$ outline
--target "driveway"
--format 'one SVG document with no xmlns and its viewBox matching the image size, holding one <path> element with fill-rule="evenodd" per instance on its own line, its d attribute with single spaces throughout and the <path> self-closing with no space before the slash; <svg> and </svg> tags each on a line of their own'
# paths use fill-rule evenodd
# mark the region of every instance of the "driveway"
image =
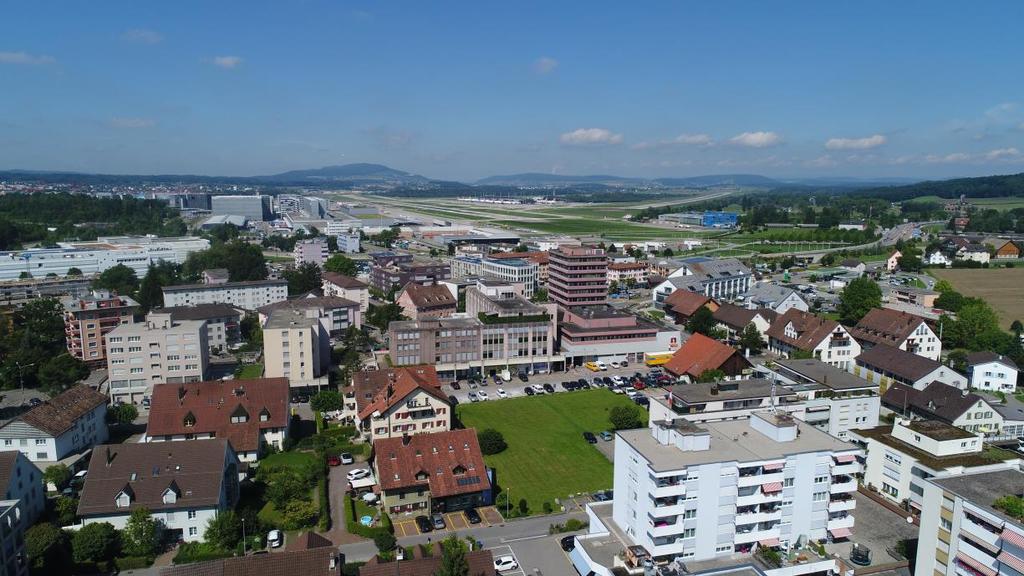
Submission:
<svg viewBox="0 0 1024 576">
<path fill-rule="evenodd" d="M 356 542 L 365 541 L 366 539 L 358 535 L 347 533 L 346 520 L 344 516 L 344 500 L 348 484 L 347 475 L 348 471 L 357 468 L 363 468 L 367 467 L 365 462 L 356 461 L 354 464 L 337 466 L 329 468 L 328 487 L 330 501 L 331 519 L 331 529 L 326 535 L 336 544 L 346 544 Z"/>
</svg>

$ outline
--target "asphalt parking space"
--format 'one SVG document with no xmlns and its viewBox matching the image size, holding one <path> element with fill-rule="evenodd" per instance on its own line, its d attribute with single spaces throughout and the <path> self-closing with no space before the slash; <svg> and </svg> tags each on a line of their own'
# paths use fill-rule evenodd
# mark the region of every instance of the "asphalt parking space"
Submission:
<svg viewBox="0 0 1024 576">
<path fill-rule="evenodd" d="M 449 530 L 459 530 L 468 527 L 469 524 L 463 512 L 458 512 L 448 513 L 444 515 L 445 517 L 446 524 Z"/>
<path fill-rule="evenodd" d="M 556 535 L 525 539 L 509 543 L 522 572 L 529 575 L 541 574 L 545 576 L 556 575 L 571 575 L 577 573 L 567 555 L 560 547 L 560 539 L 569 534 L 558 534 Z"/>
<path fill-rule="evenodd" d="M 489 507 L 478 508 L 478 512 L 482 518 L 482 522 L 488 526 L 499 524 L 503 523 L 504 520 L 496 508 L 492 506 L 487 506 Z"/>
<path fill-rule="evenodd" d="M 642 364 L 632 364 L 628 367 L 597 372 L 591 371 L 585 368 L 574 368 L 567 372 L 559 372 L 531 376 L 528 382 L 521 382 L 518 378 L 496 385 L 489 379 L 487 386 L 482 386 L 472 389 L 465 380 L 460 381 L 460 387 L 457 391 L 448 383 L 444 384 L 443 389 L 446 395 L 455 396 L 460 403 L 470 403 L 469 394 L 472 391 L 481 391 L 486 393 L 488 397 L 487 401 L 501 400 L 497 391 L 500 387 L 510 399 L 525 396 L 525 388 L 530 386 L 537 385 L 551 384 L 557 394 L 568 393 L 561 386 L 562 382 L 578 380 L 582 378 L 591 383 L 595 377 L 631 376 L 638 372 L 647 374 L 650 369 Z"/>
<path fill-rule="evenodd" d="M 396 537 L 411 536 L 419 535 L 420 533 L 415 521 L 412 518 L 407 520 L 397 520 L 393 521 Z"/>
<path fill-rule="evenodd" d="M 519 566 L 517 569 L 500 572 L 500 576 L 525 576 L 526 574 L 524 567 L 522 565 L 518 555 L 516 554 L 511 545 L 506 545 L 499 546 L 490 548 L 490 549 L 495 560 L 503 556 L 512 555 Z"/>
</svg>

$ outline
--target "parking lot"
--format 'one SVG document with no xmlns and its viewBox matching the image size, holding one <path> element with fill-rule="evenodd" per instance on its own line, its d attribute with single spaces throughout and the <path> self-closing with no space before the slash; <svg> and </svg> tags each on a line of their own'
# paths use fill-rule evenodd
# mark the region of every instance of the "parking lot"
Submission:
<svg viewBox="0 0 1024 576">
<path fill-rule="evenodd" d="M 489 548 L 495 559 L 508 555 L 512 555 L 519 567 L 519 569 L 500 572 L 501 576 L 528 576 L 541 575 L 545 576 L 575 574 L 575 570 L 567 555 L 560 546 L 560 539 L 570 534 L 558 534 L 554 535 L 543 535 L 518 539 L 509 541 L 505 544 Z"/>
<path fill-rule="evenodd" d="M 549 384 L 553 387 L 556 393 L 563 393 L 567 391 L 560 386 L 562 382 L 573 381 L 584 379 L 591 383 L 595 377 L 632 376 L 636 373 L 647 374 L 650 370 L 647 366 L 640 364 L 632 364 L 624 368 L 610 369 L 605 371 L 595 372 L 582 367 L 571 368 L 567 371 L 529 376 L 528 382 L 524 382 L 515 376 L 511 381 L 496 385 L 490 377 L 486 383 L 482 382 L 478 388 L 471 388 L 468 382 L 461 379 L 459 383 L 460 389 L 456 390 L 451 383 L 444 384 L 443 389 L 447 395 L 453 396 L 461 403 L 470 402 L 469 392 L 485 392 L 488 401 L 501 400 L 499 389 L 504 393 L 505 397 L 512 398 L 526 396 L 525 389 L 531 386 Z"/>
<path fill-rule="evenodd" d="M 463 511 L 444 513 L 446 528 L 432 532 L 421 532 L 415 521 L 415 515 L 396 517 L 392 518 L 395 534 L 398 538 L 423 534 L 431 534 L 435 532 L 438 534 L 438 539 L 445 537 L 448 532 L 465 529 L 471 526 Z M 481 522 L 474 527 L 483 528 L 502 523 L 503 519 L 493 506 L 476 509 L 481 517 Z"/>
</svg>

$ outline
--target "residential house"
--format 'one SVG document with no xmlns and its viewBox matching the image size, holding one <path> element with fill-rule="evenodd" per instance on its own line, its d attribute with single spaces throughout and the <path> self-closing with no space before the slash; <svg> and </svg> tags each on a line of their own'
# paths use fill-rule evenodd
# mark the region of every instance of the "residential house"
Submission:
<svg viewBox="0 0 1024 576">
<path fill-rule="evenodd" d="M 939 250 L 935 250 L 935 251 L 927 255 L 925 262 L 927 265 L 936 266 L 950 267 L 953 261 L 946 254 Z"/>
<path fill-rule="evenodd" d="M 239 463 L 229 441 L 223 437 L 201 441 L 174 443 L 130 443 L 97 446 L 93 451 L 77 511 L 83 525 L 98 522 L 108 522 L 118 529 L 123 529 L 132 511 L 140 507 L 148 508 L 153 519 L 160 523 L 171 542 L 179 538 L 187 542 L 201 541 L 209 521 L 219 513 L 231 509 L 237 504 L 239 495 Z"/>
<path fill-rule="evenodd" d="M 106 354 L 105 339 L 108 333 L 120 325 L 134 323 L 134 316 L 138 310 L 138 302 L 129 297 L 116 295 L 104 290 L 96 290 L 88 295 L 64 298 L 61 301 L 64 311 L 63 315 L 67 348 L 72 356 L 95 368 L 106 364 Z"/>
<path fill-rule="evenodd" d="M 971 389 L 1002 392 L 1012 395 L 1016 390 L 1018 379 L 1018 368 L 1014 361 L 1008 357 L 992 352 L 984 351 L 967 354 L 968 374 Z"/>
<path fill-rule="evenodd" d="M 899 260 L 902 256 L 902 254 L 898 249 L 888 256 L 885 262 L 885 268 L 889 273 L 893 272 L 897 270 L 899 266 Z"/>
<path fill-rule="evenodd" d="M 384 509 L 393 517 L 403 514 L 428 514 L 432 512 L 451 512 L 490 504 L 491 481 L 483 460 L 475 429 L 470 428 L 381 439 L 373 442 L 374 464 L 380 486 Z"/>
<path fill-rule="evenodd" d="M 845 270 L 859 275 L 863 275 L 866 269 L 865 263 L 858 259 L 853 258 L 849 259 L 845 259 L 839 263 L 839 267 Z"/>
<path fill-rule="evenodd" d="M 718 302 L 704 294 L 687 290 L 677 290 L 668 295 L 664 303 L 664 308 L 667 314 L 671 316 L 675 323 L 680 324 L 685 324 L 696 312 L 702 308 L 706 308 L 713 313 L 719 308 Z"/>
<path fill-rule="evenodd" d="M 1021 256 L 1021 248 L 1018 243 L 1012 240 L 1001 238 L 987 238 L 983 240 L 983 244 L 993 247 L 994 253 L 994 259 L 1019 259 Z"/>
<path fill-rule="evenodd" d="M 386 560 L 377 555 L 372 558 L 358 568 L 358 576 L 433 576 L 441 573 L 443 554 L 441 542 L 436 541 L 429 545 L 429 552 L 425 555 L 422 545 L 414 546 L 412 557 L 397 561 L 392 559 Z M 470 576 L 497 576 L 497 572 L 494 567 L 494 557 L 490 549 L 479 549 L 466 552 L 465 556 L 466 574 Z"/>
<path fill-rule="evenodd" d="M 276 551 L 272 554 L 250 554 L 245 556 L 231 557 L 167 567 L 160 570 L 158 576 L 342 576 L 345 558 L 331 542 L 316 534 L 307 532 L 295 539 L 308 542 L 314 538 L 306 535 L 311 534 L 323 542 L 303 547 L 293 547 L 290 541 L 284 550 Z M 405 576 L 404 570 L 401 576 Z"/>
<path fill-rule="evenodd" d="M 440 284 L 423 284 L 409 283 L 403 289 L 395 301 L 403 309 L 403 315 L 413 320 L 436 318 L 446 318 L 452 316 L 457 310 L 457 301 L 448 288 Z"/>
<path fill-rule="evenodd" d="M 713 318 L 719 323 L 718 327 L 726 331 L 729 341 L 735 341 L 748 325 L 753 324 L 763 338 L 768 329 L 779 315 L 775 312 L 767 308 L 755 309 L 744 308 L 724 302 L 713 314 Z"/>
<path fill-rule="evenodd" d="M 371 441 L 395 437 L 447 431 L 451 429 L 452 404 L 444 393 L 429 378 L 429 373 L 417 374 L 415 369 L 389 370 L 389 381 L 367 401 L 364 397 L 357 400 L 360 405 L 358 419 L 361 429 Z"/>
<path fill-rule="evenodd" d="M 40 463 L 43 468 L 62 461 L 69 466 L 74 464 L 88 449 L 107 440 L 108 432 L 106 421 L 107 397 L 86 385 L 81 383 L 16 417 L 0 427 L 0 451 L 19 451 L 31 461 Z"/>
<path fill-rule="evenodd" d="M 648 268 L 646 262 L 615 262 L 609 264 L 607 276 L 609 285 L 614 281 L 620 288 L 630 286 L 646 286 L 647 282 Z"/>
<path fill-rule="evenodd" d="M 342 411 L 354 421 L 359 413 L 372 402 L 377 395 L 393 383 L 407 379 L 414 379 L 420 385 L 432 388 L 439 392 L 442 386 L 434 364 L 423 364 L 415 366 L 388 368 L 384 368 L 377 370 L 363 370 L 355 373 L 350 384 L 344 389 L 345 405 Z"/>
<path fill-rule="evenodd" d="M 894 384 L 883 394 L 882 403 L 891 410 L 908 417 L 941 421 L 974 433 L 979 433 L 989 436 L 998 435 L 1002 429 L 1003 417 L 981 396 L 936 381 L 919 390 L 903 384 Z"/>
<path fill-rule="evenodd" d="M 310 317 L 321 318 L 331 336 L 340 336 L 347 332 L 350 327 L 358 328 L 362 326 L 362 314 L 358 302 L 337 296 L 321 296 L 316 290 L 304 295 L 258 308 L 259 319 L 262 324 L 266 324 L 269 318 L 277 310 L 292 310 Z"/>
<path fill-rule="evenodd" d="M 369 285 L 355 278 L 328 271 L 323 272 L 322 291 L 324 296 L 334 296 L 358 303 L 361 316 L 365 316 L 368 311 L 369 301 Z"/>
<path fill-rule="evenodd" d="M 984 264 L 989 263 L 991 255 L 987 246 L 981 244 L 971 243 L 957 251 L 956 256 L 957 260 L 972 261 Z"/>
<path fill-rule="evenodd" d="M 0 452 L 0 500 L 7 502 L 1 508 L 5 506 L 17 508 L 14 519 L 22 521 L 22 528 L 30 526 L 42 515 L 46 508 L 46 497 L 45 482 L 42 471 L 22 453 L 17 451 Z M 7 530 L 2 530 L 6 536 Z"/>
<path fill-rule="evenodd" d="M 219 438 L 227 439 L 241 462 L 254 462 L 269 448 L 280 450 L 284 449 L 291 417 L 289 404 L 290 392 L 287 378 L 254 379 L 202 382 L 183 384 L 161 384 L 154 387 L 145 440 L 149 442 L 196 440 Z"/>
<path fill-rule="evenodd" d="M 893 424 L 851 431 L 854 442 L 863 446 L 866 452 L 863 482 L 869 489 L 875 490 L 896 504 L 908 504 L 911 511 L 919 515 L 922 507 L 923 480 L 988 471 L 1020 467 L 1022 460 L 1011 451 L 987 450 L 981 436 L 941 421 L 931 420 L 911 420 L 897 418 Z"/>
<path fill-rule="evenodd" d="M 852 366 L 854 360 L 861 352 L 861 346 L 844 327 L 837 322 L 792 307 L 779 317 L 767 331 L 769 348 L 772 352 L 789 357 L 804 355 L 821 360 L 836 367 L 848 369 Z"/>
<path fill-rule="evenodd" d="M 695 332 L 686 341 L 663 366 L 666 371 L 679 378 L 687 377 L 691 380 L 697 380 L 707 370 L 720 370 L 730 377 L 738 376 L 751 367 L 750 362 L 737 349 Z"/>
<path fill-rule="evenodd" d="M 810 307 L 808 303 L 799 292 L 794 289 L 765 282 L 756 283 L 744 294 L 739 298 L 748 309 L 768 309 L 778 314 L 783 314 L 790 309 L 794 308 L 803 311 L 809 311 Z"/>
<path fill-rule="evenodd" d="M 940 358 L 942 345 L 938 336 L 923 318 L 909 313 L 886 308 L 873 308 L 849 331 L 865 351 L 877 344 L 888 345 L 936 361 Z"/>
<path fill-rule="evenodd" d="M 821 430 L 845 440 L 852 429 L 873 427 L 878 425 L 881 402 L 878 386 L 855 376 L 847 371 L 814 359 L 783 359 L 775 361 L 772 371 L 759 366 L 757 372 L 768 372 L 767 376 L 789 388 L 805 406 L 801 419 Z"/>
<path fill-rule="evenodd" d="M 884 393 L 888 386 L 894 383 L 901 383 L 920 390 L 934 381 L 939 381 L 961 389 L 967 389 L 968 382 L 966 377 L 940 362 L 884 344 L 878 344 L 858 355 L 852 370 L 854 374 L 880 386 L 880 390 Z"/>
<path fill-rule="evenodd" d="M 236 309 L 226 304 L 200 304 L 192 306 L 183 306 L 160 309 L 161 313 L 170 314 L 172 321 L 206 321 L 207 342 L 211 352 L 224 352 L 233 344 L 238 343 L 241 339 L 240 327 L 241 313 Z"/>
</svg>

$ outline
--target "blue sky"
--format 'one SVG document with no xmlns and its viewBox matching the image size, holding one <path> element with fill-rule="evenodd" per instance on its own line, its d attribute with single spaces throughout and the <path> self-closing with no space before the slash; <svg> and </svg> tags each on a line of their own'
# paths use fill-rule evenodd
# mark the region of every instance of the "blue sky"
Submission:
<svg viewBox="0 0 1024 576">
<path fill-rule="evenodd" d="M 469 180 L 493 174 L 533 171 L 568 174 L 601 173 L 654 177 L 743 172 L 774 176 L 943 177 L 1024 171 L 1024 45 L 1019 34 L 1024 2 L 921 2 L 353 2 L 312 0 L 289 2 L 8 2 L 0 19 L 0 168 L 49 169 L 118 173 L 177 173 L 251 175 L 350 162 L 378 162 L 431 177 Z"/>
</svg>

